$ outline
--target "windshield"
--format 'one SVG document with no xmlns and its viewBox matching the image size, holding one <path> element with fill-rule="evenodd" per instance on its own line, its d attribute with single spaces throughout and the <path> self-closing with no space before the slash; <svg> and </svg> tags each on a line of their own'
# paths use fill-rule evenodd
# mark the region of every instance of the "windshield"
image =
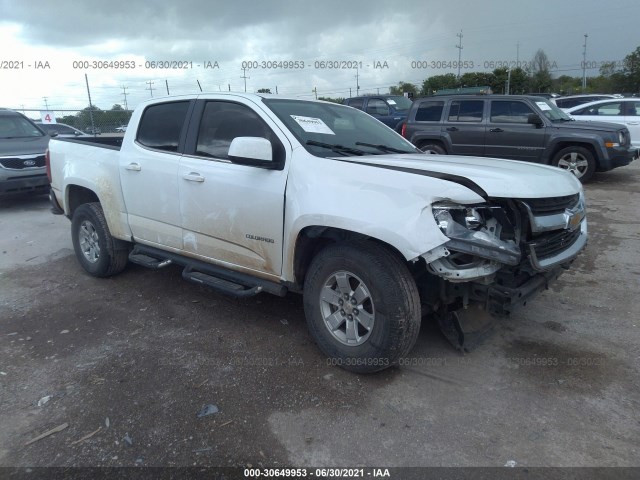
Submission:
<svg viewBox="0 0 640 480">
<path fill-rule="evenodd" d="M 310 154 L 320 157 L 326 157 L 399 153 L 421 153 L 414 146 L 376 119 L 359 110 L 336 104 L 271 98 L 262 100 L 288 128 Z"/>
<path fill-rule="evenodd" d="M 392 97 L 388 97 L 385 99 L 387 103 L 393 107 L 397 111 L 408 111 L 411 106 L 413 102 L 409 99 L 403 96 L 394 96 Z"/>
<path fill-rule="evenodd" d="M 536 104 L 539 106 L 543 113 L 549 120 L 554 121 L 572 121 L 572 118 L 553 103 L 550 101 L 541 97 L 535 100 Z"/>
<path fill-rule="evenodd" d="M 17 114 L 14 115 L 0 116 L 0 138 L 6 139 L 13 138 L 38 137 L 44 136 L 43 132 L 38 129 L 35 125 L 25 118 Z"/>
</svg>

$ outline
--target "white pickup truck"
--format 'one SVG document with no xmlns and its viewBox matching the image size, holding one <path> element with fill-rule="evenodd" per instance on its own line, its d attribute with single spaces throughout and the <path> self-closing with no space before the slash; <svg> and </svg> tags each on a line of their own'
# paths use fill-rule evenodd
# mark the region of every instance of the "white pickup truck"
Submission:
<svg viewBox="0 0 640 480">
<path fill-rule="evenodd" d="M 311 336 L 333 363 L 356 372 L 372 372 L 402 362 L 416 341 L 422 317 L 437 318 L 446 335 L 461 348 L 465 348 L 465 323 L 472 317 L 506 315 L 552 283 L 586 245 L 587 233 L 584 198 L 580 182 L 572 175 L 557 168 L 507 160 L 467 157 L 425 155 L 388 127 L 357 109 L 331 103 L 246 94 L 201 94 L 150 100 L 137 106 L 124 138 L 52 139 L 47 157 L 54 211 L 71 218 L 73 243 L 78 260 L 88 273 L 101 277 L 120 273 L 129 261 L 157 269 L 173 263 L 184 267 L 183 278 L 233 296 L 248 296 L 263 292 L 284 296 L 288 291 L 303 293 L 305 314 Z"/>
</svg>

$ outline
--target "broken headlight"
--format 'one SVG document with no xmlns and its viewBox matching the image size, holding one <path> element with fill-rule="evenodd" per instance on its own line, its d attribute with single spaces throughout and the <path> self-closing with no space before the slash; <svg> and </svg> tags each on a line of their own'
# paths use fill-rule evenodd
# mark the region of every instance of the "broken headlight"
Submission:
<svg viewBox="0 0 640 480">
<path fill-rule="evenodd" d="M 437 225 L 441 232 L 450 239 L 445 245 L 447 249 L 501 262 L 510 265 L 516 265 L 520 262 L 521 254 L 513 234 L 513 227 L 502 207 L 483 205 L 464 205 L 445 203 L 433 204 L 432 210 Z"/>
</svg>

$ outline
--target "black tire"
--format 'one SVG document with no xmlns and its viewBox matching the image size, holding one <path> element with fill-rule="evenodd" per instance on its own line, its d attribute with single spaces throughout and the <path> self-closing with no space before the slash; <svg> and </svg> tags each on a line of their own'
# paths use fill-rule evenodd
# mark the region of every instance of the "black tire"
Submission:
<svg viewBox="0 0 640 480">
<path fill-rule="evenodd" d="M 430 154 L 446 155 L 447 153 L 444 148 L 440 145 L 436 143 L 428 142 L 423 142 L 418 145 L 418 148 L 425 153 Z"/>
<path fill-rule="evenodd" d="M 130 244 L 113 238 L 109 231 L 103 211 L 99 203 L 87 203 L 78 207 L 73 214 L 71 230 L 73 244 L 76 256 L 84 269 L 90 274 L 97 277 L 108 277 L 121 272 L 127 265 Z"/>
<path fill-rule="evenodd" d="M 571 146 L 562 149 L 556 153 L 551 162 L 552 165 L 563 169 L 572 173 L 583 183 L 587 182 L 594 176 L 596 164 L 594 157 L 590 150 L 584 147 L 576 146 Z"/>
<path fill-rule="evenodd" d="M 379 371 L 395 364 L 408 353 L 414 345 L 419 333 L 421 317 L 420 298 L 415 282 L 403 261 L 381 245 L 368 241 L 336 244 L 326 247 L 314 258 L 306 274 L 304 289 L 304 308 L 309 330 L 321 351 L 328 356 L 327 363 L 358 373 L 369 373 Z M 336 322 L 345 322 L 331 332 L 327 318 L 334 318 Z M 348 288 L 340 290 L 337 276 L 347 279 Z M 346 300 L 341 292 L 352 290 L 352 300 Z M 356 339 L 350 345 L 347 330 L 355 334 Z M 321 293 L 326 295 L 334 302 L 322 301 Z M 368 329 L 361 323 L 363 319 L 372 326 Z M 337 298 L 343 298 L 344 305 L 339 307 Z M 357 321 L 347 322 L 349 316 Z"/>
</svg>

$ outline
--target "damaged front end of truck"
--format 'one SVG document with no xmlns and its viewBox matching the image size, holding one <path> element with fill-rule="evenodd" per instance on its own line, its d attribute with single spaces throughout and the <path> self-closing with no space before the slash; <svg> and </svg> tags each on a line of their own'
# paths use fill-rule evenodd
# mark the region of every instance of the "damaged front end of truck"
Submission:
<svg viewBox="0 0 640 480">
<path fill-rule="evenodd" d="M 510 199 L 490 198 L 483 204 L 467 205 L 444 202 L 432 204 L 432 212 L 438 228 L 449 239 L 445 243 L 427 252 L 414 261 L 414 272 L 421 294 L 423 313 L 435 316 L 444 334 L 453 345 L 462 350 L 469 350 L 490 330 L 494 317 L 506 317 L 556 280 L 587 245 L 587 225 L 584 194 L 580 192 L 573 195 L 549 198 Z"/>
</svg>

